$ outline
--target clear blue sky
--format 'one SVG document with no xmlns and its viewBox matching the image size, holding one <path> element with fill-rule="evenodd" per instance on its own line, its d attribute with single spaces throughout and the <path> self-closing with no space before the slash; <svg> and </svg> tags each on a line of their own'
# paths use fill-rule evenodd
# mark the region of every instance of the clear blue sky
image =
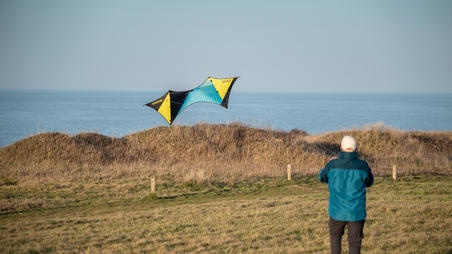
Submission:
<svg viewBox="0 0 452 254">
<path fill-rule="evenodd" d="M 191 88 L 210 76 L 216 77 L 241 76 L 234 90 L 239 91 L 359 92 L 452 92 L 452 1 L 446 0 L 310 1 L 115 1 L 79 0 L 75 1 L 47 0 L 0 0 L 0 89 L 62 89 L 95 90 L 182 90 Z"/>
</svg>

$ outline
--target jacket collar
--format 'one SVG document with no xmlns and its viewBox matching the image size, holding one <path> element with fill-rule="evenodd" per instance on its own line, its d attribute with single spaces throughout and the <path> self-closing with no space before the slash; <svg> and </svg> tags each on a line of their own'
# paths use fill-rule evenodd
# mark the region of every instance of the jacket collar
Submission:
<svg viewBox="0 0 452 254">
<path fill-rule="evenodd" d="M 340 159 L 349 160 L 356 160 L 358 157 L 358 153 L 356 152 L 346 152 L 340 151 L 338 155 L 338 156 Z"/>
</svg>

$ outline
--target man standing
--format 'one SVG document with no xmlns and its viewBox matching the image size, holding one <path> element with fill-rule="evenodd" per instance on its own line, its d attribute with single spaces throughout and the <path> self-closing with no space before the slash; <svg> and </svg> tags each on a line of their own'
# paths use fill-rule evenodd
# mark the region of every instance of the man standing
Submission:
<svg viewBox="0 0 452 254">
<path fill-rule="evenodd" d="M 341 147 L 338 156 L 329 161 L 324 168 L 320 171 L 319 178 L 321 182 L 328 183 L 329 191 L 329 206 L 328 210 L 330 218 L 329 223 L 331 251 L 332 254 L 341 253 L 341 241 L 345 226 L 347 225 L 348 229 L 349 254 L 360 253 L 363 234 L 363 229 L 366 216 L 366 187 L 370 187 L 374 183 L 374 178 L 368 165 L 365 161 L 358 159 L 358 155 L 356 151 L 357 146 L 354 138 L 350 136 L 344 136 L 341 142 Z"/>
</svg>

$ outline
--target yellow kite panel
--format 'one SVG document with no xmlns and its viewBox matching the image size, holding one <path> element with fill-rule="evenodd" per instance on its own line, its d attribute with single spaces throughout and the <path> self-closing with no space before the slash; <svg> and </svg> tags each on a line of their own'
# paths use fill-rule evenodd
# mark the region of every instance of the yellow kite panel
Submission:
<svg viewBox="0 0 452 254">
<path fill-rule="evenodd" d="M 213 78 L 209 78 L 209 79 L 212 83 L 216 89 L 222 100 L 223 100 L 225 95 L 234 79 L 235 78 L 219 79 Z"/>
<path fill-rule="evenodd" d="M 170 97 L 170 93 L 167 93 L 167 95 L 162 103 L 159 108 L 158 112 L 166 119 L 167 119 L 168 123 L 171 124 L 171 108 Z"/>
</svg>

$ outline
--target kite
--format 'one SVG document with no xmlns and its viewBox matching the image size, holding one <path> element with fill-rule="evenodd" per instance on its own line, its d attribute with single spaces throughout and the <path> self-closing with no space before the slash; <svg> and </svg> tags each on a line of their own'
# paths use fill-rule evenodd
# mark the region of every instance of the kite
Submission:
<svg viewBox="0 0 452 254">
<path fill-rule="evenodd" d="M 174 91 L 170 90 L 161 97 L 153 101 L 146 104 L 145 105 L 154 109 L 162 115 L 168 122 L 171 125 L 179 113 L 189 106 L 195 103 L 204 102 L 218 104 L 228 109 L 228 101 L 230 92 L 234 83 L 239 77 L 226 78 L 222 79 L 208 77 L 207 80 L 197 87 L 186 91 Z"/>
</svg>

